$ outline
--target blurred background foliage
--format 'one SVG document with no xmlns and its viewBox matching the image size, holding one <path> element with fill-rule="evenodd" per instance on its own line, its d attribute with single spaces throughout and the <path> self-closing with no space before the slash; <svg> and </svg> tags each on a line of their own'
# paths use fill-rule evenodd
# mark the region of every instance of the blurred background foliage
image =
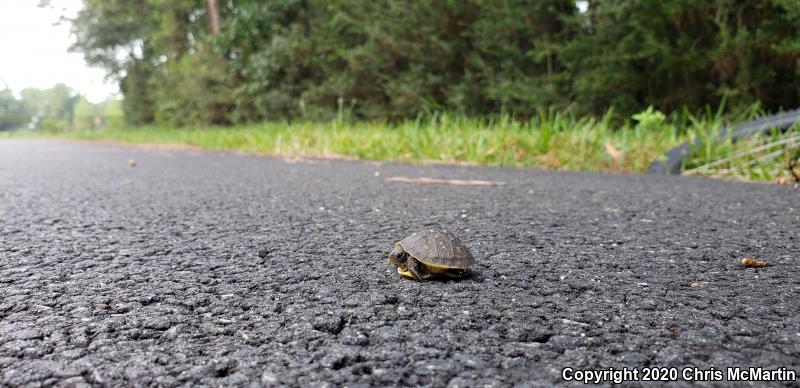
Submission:
<svg viewBox="0 0 800 388">
<path fill-rule="evenodd" d="M 588 1 L 548 0 L 267 0 L 85 0 L 85 8 L 72 23 L 76 39 L 73 50 L 83 53 L 89 63 L 103 67 L 121 83 L 125 116 L 131 124 L 162 123 L 171 125 L 228 124 L 290 118 L 326 119 L 345 113 L 355 118 L 390 120 L 414 117 L 422 113 L 447 111 L 473 116 L 506 114 L 525 119 L 544 107 L 573 111 L 578 114 L 601 115 L 613 106 L 616 112 L 629 115 L 651 106 L 663 112 L 717 106 L 724 99 L 731 110 L 759 102 L 766 111 L 800 106 L 800 2 L 792 0 L 592 0 Z M 219 31 L 211 27 L 212 12 L 221 21 Z"/>
<path fill-rule="evenodd" d="M 84 0 L 84 8 L 71 22 L 75 40 L 71 50 L 82 53 L 89 64 L 104 68 L 119 84 L 124 98 L 92 106 L 63 84 L 48 90 L 27 90 L 17 99 L 8 89 L 0 91 L 0 129 L 18 127 L 61 129 L 70 126 L 84 128 L 111 121 L 171 126 L 228 125 L 276 120 L 324 120 L 343 117 L 395 122 L 443 111 L 470 117 L 508 116 L 525 121 L 543 109 L 599 118 L 611 112 L 625 119 L 652 106 L 656 111 L 702 113 L 703 108 L 723 106 L 732 113 L 756 104 L 766 112 L 800 106 L 800 2 L 791 0 L 421 0 Z"/>
<path fill-rule="evenodd" d="M 0 91 L 0 131 L 14 129 L 30 129 L 50 131 L 62 131 L 72 129 L 85 130 L 124 125 L 125 121 L 124 114 L 122 110 L 122 100 L 114 98 L 98 103 L 92 103 L 69 87 L 63 84 L 57 84 L 53 87 L 48 89 L 27 88 L 22 90 L 18 99 L 6 85 Z"/>
</svg>

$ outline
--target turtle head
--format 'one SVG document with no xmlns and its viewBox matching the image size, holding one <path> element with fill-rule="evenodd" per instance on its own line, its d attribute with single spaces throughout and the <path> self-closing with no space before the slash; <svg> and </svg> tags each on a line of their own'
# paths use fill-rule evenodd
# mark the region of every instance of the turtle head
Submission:
<svg viewBox="0 0 800 388">
<path fill-rule="evenodd" d="M 388 262 L 402 269 L 405 269 L 409 254 L 400 247 L 396 245 L 389 254 L 388 258 Z"/>
</svg>

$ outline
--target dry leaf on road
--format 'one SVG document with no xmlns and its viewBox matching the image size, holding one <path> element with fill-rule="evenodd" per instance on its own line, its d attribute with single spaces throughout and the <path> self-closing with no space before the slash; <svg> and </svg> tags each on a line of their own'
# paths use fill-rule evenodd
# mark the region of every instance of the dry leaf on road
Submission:
<svg viewBox="0 0 800 388">
<path fill-rule="evenodd" d="M 763 261 L 757 261 L 755 257 L 751 257 L 749 258 L 745 258 L 741 260 L 741 264 L 746 267 L 765 267 L 767 266 L 767 262 Z"/>
</svg>

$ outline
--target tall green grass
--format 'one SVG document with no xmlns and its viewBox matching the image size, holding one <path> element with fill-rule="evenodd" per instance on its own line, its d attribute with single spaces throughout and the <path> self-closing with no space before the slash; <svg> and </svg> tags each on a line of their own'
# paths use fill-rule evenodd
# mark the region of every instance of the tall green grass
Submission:
<svg viewBox="0 0 800 388">
<path fill-rule="evenodd" d="M 518 120 L 508 116 L 489 118 L 473 118 L 450 114 L 437 114 L 397 123 L 351 121 L 341 118 L 327 122 L 271 122 L 231 127 L 187 128 L 143 127 L 54 133 L 46 135 L 64 138 L 117 141 L 131 143 L 182 144 L 213 150 L 229 150 L 295 156 L 340 156 L 374 160 L 458 162 L 495 166 L 622 172 L 644 172 L 652 161 L 677 144 L 697 138 L 712 139 L 718 130 L 729 123 L 761 115 L 756 107 L 734 116 L 710 111 L 697 115 L 681 112 L 667 116 L 650 108 L 626 120 L 613 119 L 613 111 L 598 119 L 549 110 L 540 111 L 530 120 Z M 688 168 L 697 167 L 766 140 L 760 138 L 747 142 L 706 142 L 687 163 Z M 774 179 L 779 172 L 778 161 L 773 159 L 759 169 L 758 173 L 734 177 L 742 179 Z M 711 169 L 699 175 L 713 175 L 717 173 Z"/>
<path fill-rule="evenodd" d="M 722 114 L 724 106 L 714 112 L 707 108 L 703 115 L 682 115 L 686 120 L 684 126 L 692 129 L 687 134 L 689 143 L 693 144 L 698 137 L 701 145 L 692 149 L 691 155 L 685 163 L 683 175 L 694 175 L 746 181 L 772 181 L 786 179 L 795 180 L 789 170 L 789 160 L 798 160 L 800 148 L 800 122 L 785 131 L 773 129 L 765 133 L 758 133 L 748 137 L 734 141 L 730 136 L 720 139 L 719 134 L 723 127 L 747 120 L 759 118 L 765 115 L 758 105 L 754 105 L 734 115 Z"/>
<path fill-rule="evenodd" d="M 789 169 L 790 160 L 797 161 L 800 156 L 800 125 L 796 125 L 784 132 L 775 130 L 765 133 L 759 133 L 748 138 L 734 142 L 730 137 L 714 143 L 704 140 L 703 146 L 696 150 L 685 166 L 684 175 L 695 175 L 739 180 L 760 181 L 770 181 L 794 178 Z M 800 174 L 800 169 L 795 169 L 795 174 Z"/>
</svg>

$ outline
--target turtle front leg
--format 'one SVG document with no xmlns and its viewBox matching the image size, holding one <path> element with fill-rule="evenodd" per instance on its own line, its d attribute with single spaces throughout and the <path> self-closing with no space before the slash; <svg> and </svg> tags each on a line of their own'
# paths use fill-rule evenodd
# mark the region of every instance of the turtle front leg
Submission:
<svg viewBox="0 0 800 388">
<path fill-rule="evenodd" d="M 421 281 L 425 280 L 425 277 L 430 274 L 428 268 L 413 257 L 409 257 L 406 264 L 408 272 L 412 275 L 415 280 Z"/>
</svg>

